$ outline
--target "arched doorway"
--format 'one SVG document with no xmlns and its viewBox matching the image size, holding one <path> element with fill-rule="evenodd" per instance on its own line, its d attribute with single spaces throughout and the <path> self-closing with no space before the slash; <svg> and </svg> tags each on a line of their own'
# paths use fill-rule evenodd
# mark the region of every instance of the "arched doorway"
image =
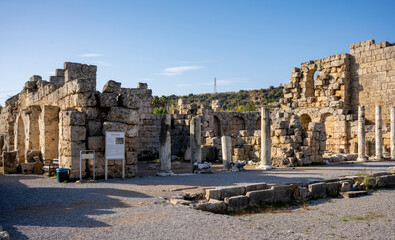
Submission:
<svg viewBox="0 0 395 240">
<path fill-rule="evenodd" d="M 214 130 L 213 128 L 214 132 L 214 136 L 221 137 L 222 135 L 221 121 L 220 120 L 217 116 L 214 116 L 214 124 L 213 126 Z"/>
<path fill-rule="evenodd" d="M 229 132 L 232 134 L 230 135 L 236 136 L 240 134 L 238 133 L 242 130 L 245 130 L 245 121 L 242 117 L 238 116 L 233 116 L 229 124 Z"/>
<path fill-rule="evenodd" d="M 329 114 L 324 114 L 321 118 L 321 122 L 324 123 L 325 127 L 326 139 L 326 149 L 332 152 L 336 152 L 336 144 L 335 133 L 336 129 L 334 116 L 333 115 L 328 113 Z"/>
<path fill-rule="evenodd" d="M 261 117 L 258 117 L 258 118 L 255 123 L 255 130 L 261 130 Z"/>
<path fill-rule="evenodd" d="M 17 136 L 16 142 L 15 149 L 17 152 L 17 157 L 19 162 L 24 163 L 25 161 L 25 153 L 26 149 L 25 144 L 25 127 L 24 122 L 22 118 L 22 116 L 19 116 L 17 124 L 17 133 L 16 138 Z"/>
<path fill-rule="evenodd" d="M 309 123 L 312 121 L 310 116 L 307 114 L 302 114 L 301 117 L 300 116 L 303 131 L 307 132 Z"/>
</svg>

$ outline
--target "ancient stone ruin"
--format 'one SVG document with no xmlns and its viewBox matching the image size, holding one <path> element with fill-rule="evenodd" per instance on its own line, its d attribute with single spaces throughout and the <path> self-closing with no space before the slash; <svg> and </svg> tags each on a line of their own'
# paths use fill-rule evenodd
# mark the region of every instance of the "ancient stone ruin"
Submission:
<svg viewBox="0 0 395 240">
<path fill-rule="evenodd" d="M 359 152 L 358 160 L 395 158 L 395 109 L 390 110 L 395 104 L 395 44 L 387 42 L 375 43 L 373 39 L 351 45 L 350 53 L 338 54 L 321 59 L 302 63 L 300 68 L 292 68 L 290 83 L 284 86 L 284 98 L 270 107 L 270 111 L 263 109 L 264 119 L 259 112 L 218 112 L 220 102 L 216 101 L 210 106 L 198 106 L 194 104 L 187 104 L 180 99 L 176 110 L 170 115 L 154 114 L 151 107 L 152 93 L 147 84 L 139 83 L 137 88 L 122 88 L 120 82 L 108 81 L 101 92 L 96 90 L 96 66 L 68 62 L 46 81 L 39 76 L 32 76 L 20 93 L 7 100 L 1 113 L 0 134 L 1 153 L 5 173 L 21 171 L 37 172 L 54 159 L 59 159 L 59 166 L 69 168 L 73 179 L 79 176 L 80 150 L 96 150 L 96 176 L 104 177 L 105 131 L 125 131 L 126 177 L 132 177 L 138 174 L 137 159 L 161 158 L 159 173 L 166 175 L 172 174 L 169 157 L 175 156 L 193 162 L 202 162 L 223 161 L 228 165 L 231 161 L 261 159 L 260 167 L 264 168 L 316 164 L 323 164 L 324 158 L 333 159 L 333 155 L 346 160 L 356 160 Z M 122 168 L 120 161 L 109 160 L 109 177 L 120 177 Z M 93 161 L 84 160 L 82 171 L 85 177 L 92 176 Z M 222 136 L 230 137 L 228 149 L 223 150 Z"/>
</svg>

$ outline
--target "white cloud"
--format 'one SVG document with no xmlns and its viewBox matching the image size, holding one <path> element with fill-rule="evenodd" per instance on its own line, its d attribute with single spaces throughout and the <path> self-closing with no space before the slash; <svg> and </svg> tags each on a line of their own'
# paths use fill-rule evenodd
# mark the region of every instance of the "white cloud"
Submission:
<svg viewBox="0 0 395 240">
<path fill-rule="evenodd" d="M 79 55 L 79 57 L 98 57 L 102 56 L 102 54 L 92 53 L 87 53 Z"/>
<path fill-rule="evenodd" d="M 204 66 L 178 66 L 180 67 L 175 67 L 167 68 L 163 69 L 163 72 L 159 74 L 161 75 L 168 76 L 174 76 L 179 75 L 186 71 L 195 70 L 205 68 Z"/>
<path fill-rule="evenodd" d="M 110 66 L 111 66 L 111 64 L 106 62 L 100 61 L 87 61 L 90 63 L 100 66 L 107 66 L 105 67 Z"/>
</svg>

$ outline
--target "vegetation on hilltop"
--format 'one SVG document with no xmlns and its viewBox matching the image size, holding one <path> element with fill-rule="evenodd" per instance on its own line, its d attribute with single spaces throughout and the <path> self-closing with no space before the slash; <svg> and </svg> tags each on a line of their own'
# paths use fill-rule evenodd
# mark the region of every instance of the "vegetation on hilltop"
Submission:
<svg viewBox="0 0 395 240">
<path fill-rule="evenodd" d="M 256 111 L 259 106 L 266 106 L 271 103 L 280 101 L 278 100 L 283 97 L 283 86 L 275 87 L 271 86 L 270 88 L 253 90 L 241 90 L 237 92 L 214 93 L 198 94 L 190 94 L 186 96 L 178 96 L 174 95 L 166 96 L 154 96 L 151 104 L 154 108 L 154 113 L 166 113 L 176 108 L 178 99 L 184 99 L 187 104 L 191 104 L 194 103 L 198 105 L 204 105 L 211 106 L 211 102 L 218 99 L 221 107 L 220 111 L 236 111 L 241 112 Z"/>
</svg>

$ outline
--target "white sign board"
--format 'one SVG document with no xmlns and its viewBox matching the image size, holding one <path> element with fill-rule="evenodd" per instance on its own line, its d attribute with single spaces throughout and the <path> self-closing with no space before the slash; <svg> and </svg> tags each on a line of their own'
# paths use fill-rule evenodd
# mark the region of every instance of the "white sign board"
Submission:
<svg viewBox="0 0 395 240">
<path fill-rule="evenodd" d="M 125 153 L 125 133 L 123 132 L 108 131 L 106 132 L 105 141 L 105 156 L 107 160 L 124 159 Z"/>
<path fill-rule="evenodd" d="M 92 153 L 88 153 L 86 154 L 81 154 L 81 159 L 93 159 L 94 158 L 94 154 Z"/>
</svg>

